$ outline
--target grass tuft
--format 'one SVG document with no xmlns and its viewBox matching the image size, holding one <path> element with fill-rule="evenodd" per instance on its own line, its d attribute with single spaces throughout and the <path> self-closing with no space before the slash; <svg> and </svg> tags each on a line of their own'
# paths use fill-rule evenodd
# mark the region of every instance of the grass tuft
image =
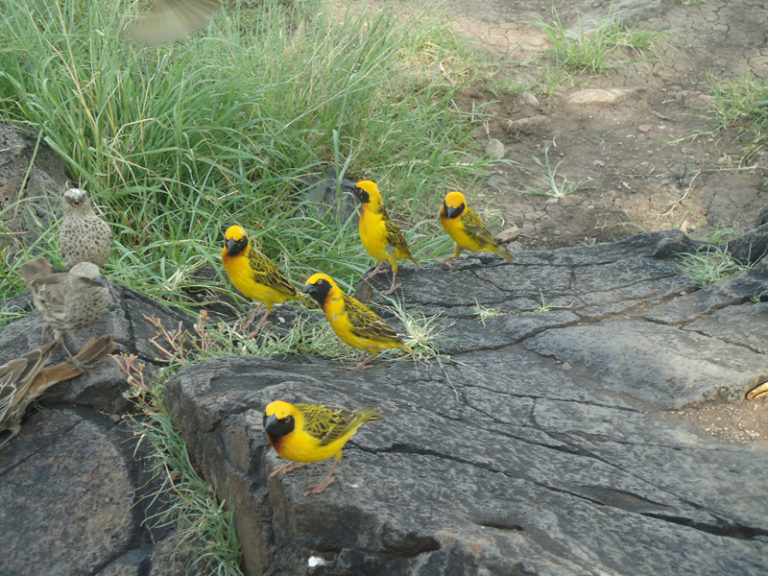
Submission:
<svg viewBox="0 0 768 576">
<path fill-rule="evenodd" d="M 656 44 L 662 34 L 660 31 L 636 29 L 628 26 L 614 13 L 607 20 L 586 26 L 579 20 L 578 29 L 572 31 L 564 26 L 557 11 L 553 8 L 553 18 L 551 22 L 537 21 L 536 25 L 544 34 L 551 46 L 547 54 L 545 69 L 543 88 L 546 93 L 554 93 L 571 73 L 587 73 L 598 74 L 606 70 L 649 61 L 656 58 Z"/>
<path fill-rule="evenodd" d="M 768 79 L 758 79 L 747 75 L 736 79 L 723 79 L 712 77 L 712 90 L 715 100 L 715 113 L 717 122 L 721 128 L 734 127 L 738 129 L 746 148 L 745 157 L 750 157 L 759 150 L 765 147 L 768 140 Z"/>
</svg>

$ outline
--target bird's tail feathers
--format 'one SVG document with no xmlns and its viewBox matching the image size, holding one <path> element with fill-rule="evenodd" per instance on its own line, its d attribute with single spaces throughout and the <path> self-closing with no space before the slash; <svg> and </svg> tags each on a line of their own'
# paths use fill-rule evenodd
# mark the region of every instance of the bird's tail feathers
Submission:
<svg viewBox="0 0 768 576">
<path fill-rule="evenodd" d="M 377 420 L 381 417 L 382 413 L 381 409 L 376 407 L 363 407 L 356 411 L 360 415 L 361 424 L 371 421 Z"/>
<path fill-rule="evenodd" d="M 53 267 L 45 258 L 40 257 L 23 264 L 19 267 L 19 271 L 24 281 L 25 285 L 30 286 L 35 280 L 53 274 Z"/>
<path fill-rule="evenodd" d="M 499 255 L 506 259 L 509 263 L 513 263 L 515 262 L 515 258 L 502 246 L 497 246 L 495 252 Z"/>
</svg>

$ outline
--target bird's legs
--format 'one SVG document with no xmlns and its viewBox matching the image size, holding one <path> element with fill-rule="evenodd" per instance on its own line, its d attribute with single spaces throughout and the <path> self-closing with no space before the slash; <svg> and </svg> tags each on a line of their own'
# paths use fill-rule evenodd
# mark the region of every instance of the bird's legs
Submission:
<svg viewBox="0 0 768 576">
<path fill-rule="evenodd" d="M 399 287 L 396 282 L 397 273 L 398 267 L 397 269 L 397 264 L 393 261 L 392 265 L 392 269 L 393 273 L 392 282 L 390 288 L 386 290 L 381 292 L 381 294 L 386 295 L 392 294 L 395 290 Z"/>
<path fill-rule="evenodd" d="M 294 470 L 307 465 L 309 462 L 289 462 L 291 463 L 282 464 L 275 467 L 268 477 L 269 478 L 273 478 L 281 474 L 286 474 Z"/>
<path fill-rule="evenodd" d="M 61 347 L 64 351 L 67 356 L 70 363 L 83 373 L 94 367 L 98 362 L 98 361 L 92 364 L 85 363 L 80 360 L 74 355 L 70 351 L 65 342 L 66 337 L 66 333 L 62 332 L 59 337 L 58 341 Z"/>
<path fill-rule="evenodd" d="M 447 266 L 451 269 L 454 269 L 450 261 L 456 259 L 461 253 L 461 249 L 459 249 L 458 245 L 455 245 L 454 255 L 450 257 L 444 258 L 434 258 L 439 263 L 445 264 Z"/>
<path fill-rule="evenodd" d="M 368 353 L 364 353 L 363 355 L 355 357 L 346 358 L 346 360 L 354 363 L 354 365 L 344 368 L 347 370 L 361 370 L 373 367 L 367 364 L 375 357 Z"/>
<path fill-rule="evenodd" d="M 241 329 L 243 332 L 247 332 L 251 325 L 259 318 L 259 321 L 253 331 L 248 334 L 248 336 L 253 336 L 259 333 L 266 322 L 270 312 L 263 303 L 260 302 L 259 305 L 252 309 L 248 317 L 242 324 Z M 260 312 L 261 316 L 259 317 Z"/>
<path fill-rule="evenodd" d="M 310 485 L 304 493 L 305 497 L 322 493 L 327 487 L 335 481 L 335 477 L 333 475 L 336 467 L 339 461 L 337 458 L 333 463 L 330 470 L 328 476 L 324 480 L 317 484 Z"/>
<path fill-rule="evenodd" d="M 367 280 L 383 272 L 382 267 L 385 264 L 382 260 L 376 268 L 369 272 L 364 276 L 364 280 Z"/>
</svg>

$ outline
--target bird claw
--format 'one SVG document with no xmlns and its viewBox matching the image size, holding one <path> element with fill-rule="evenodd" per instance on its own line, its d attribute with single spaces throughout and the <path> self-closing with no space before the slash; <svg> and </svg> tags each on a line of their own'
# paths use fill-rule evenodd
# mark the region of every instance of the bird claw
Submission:
<svg viewBox="0 0 768 576">
<path fill-rule="evenodd" d="M 270 479 L 282 474 L 286 474 L 292 471 L 304 466 L 308 463 L 302 462 L 291 462 L 286 464 L 282 464 L 275 467 L 268 477 Z"/>
<path fill-rule="evenodd" d="M 304 495 L 306 497 L 319 494 L 326 490 L 335 480 L 335 476 L 328 476 L 321 483 L 311 485 L 305 490 Z"/>
</svg>

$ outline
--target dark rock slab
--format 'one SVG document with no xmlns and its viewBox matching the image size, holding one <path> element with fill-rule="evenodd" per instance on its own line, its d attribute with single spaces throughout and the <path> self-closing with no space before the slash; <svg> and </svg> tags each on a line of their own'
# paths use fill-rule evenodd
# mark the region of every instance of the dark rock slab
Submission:
<svg viewBox="0 0 768 576">
<path fill-rule="evenodd" d="M 746 380 L 765 369 L 765 335 L 768 331 L 765 304 L 746 296 L 768 284 L 757 271 L 705 291 L 679 273 L 673 261 L 653 256 L 670 238 L 680 244 L 679 233 L 643 234 L 620 243 L 543 252 L 519 252 L 514 266 L 490 255 L 463 257 L 451 270 L 444 266 L 401 267 L 402 298 L 408 310 L 441 315 L 440 362 L 383 361 L 363 373 L 351 372 L 334 362 L 301 357 L 281 359 L 221 358 L 184 370 L 166 386 L 166 401 L 197 465 L 233 509 L 248 574 L 627 574 L 764 574 L 768 569 L 768 503 L 763 497 L 768 444 L 739 445 L 719 443 L 668 409 L 742 395 Z M 261 426 L 263 406 L 277 399 L 351 406 L 372 405 L 382 407 L 384 419 L 366 425 L 347 446 L 334 483 L 324 494 L 306 499 L 304 489 L 327 473 L 329 463 L 319 463 L 271 480 L 266 477 L 279 460 L 268 445 Z M 383 304 L 375 289 L 388 286 L 389 278 L 377 278 L 357 292 Z M 477 308 L 492 309 L 496 314 L 480 319 Z"/>
<path fill-rule="evenodd" d="M 0 573 L 6 576 L 35 574 L 78 575 L 146 575 L 156 566 L 164 567 L 153 574 L 173 575 L 185 573 L 185 566 L 171 561 L 174 546 L 162 544 L 177 541 L 169 528 L 155 528 L 145 520 L 161 512 L 166 503 L 146 497 L 159 487 L 152 473 L 147 446 L 137 446 L 134 428 L 126 416 L 130 416 L 133 408 L 123 395 L 130 387 L 114 359 L 108 358 L 84 374 L 48 389 L 37 406 L 29 407 L 20 432 L 0 454 L 0 543 L 4 553 Z M 99 323 L 70 337 L 71 348 L 76 349 L 89 338 L 113 332 L 118 352 L 137 354 L 147 366 L 145 375 L 151 379 L 159 352 L 150 342 L 157 332 L 143 315 L 159 317 L 171 330 L 180 322 L 186 326 L 189 320 L 127 289 L 117 288 L 119 303 L 115 300 Z M 0 335 L 0 364 L 41 344 L 42 328 L 38 311 L 4 327 Z M 56 351 L 51 362 L 65 361 L 62 351 Z M 19 297 L 21 308 L 27 307 L 28 294 Z"/>
</svg>

